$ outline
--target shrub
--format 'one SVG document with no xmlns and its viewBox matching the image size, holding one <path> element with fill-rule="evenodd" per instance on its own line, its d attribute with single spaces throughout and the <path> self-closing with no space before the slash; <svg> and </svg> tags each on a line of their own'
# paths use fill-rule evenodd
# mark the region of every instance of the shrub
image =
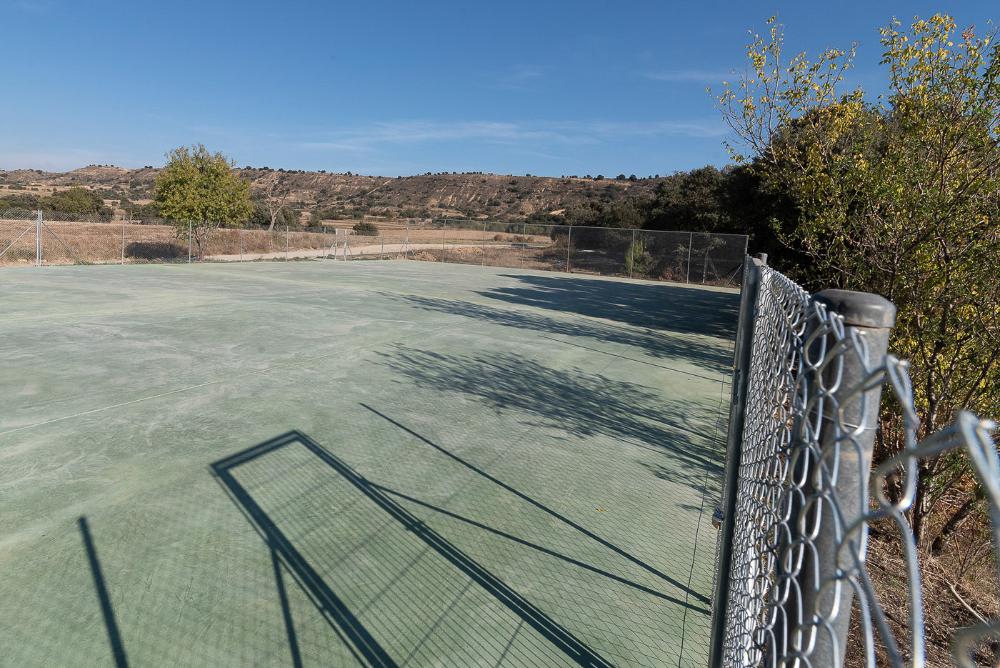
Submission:
<svg viewBox="0 0 1000 668">
<path fill-rule="evenodd" d="M 643 275 L 649 273 L 653 263 L 651 254 L 647 251 L 645 242 L 641 239 L 637 239 L 629 245 L 625 255 L 625 261 L 626 269 L 631 277 L 632 274 Z"/>
<path fill-rule="evenodd" d="M 355 234 L 362 236 L 378 236 L 379 232 L 378 228 L 374 223 L 368 222 L 358 222 L 353 227 Z"/>
</svg>

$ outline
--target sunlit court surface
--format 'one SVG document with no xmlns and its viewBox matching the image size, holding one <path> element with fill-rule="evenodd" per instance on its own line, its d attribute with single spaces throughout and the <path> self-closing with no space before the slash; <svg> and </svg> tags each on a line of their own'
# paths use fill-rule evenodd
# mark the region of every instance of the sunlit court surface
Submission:
<svg viewBox="0 0 1000 668">
<path fill-rule="evenodd" d="M 706 665 L 716 536 L 711 520 L 721 484 L 732 348 L 739 298 L 736 290 L 487 267 L 409 261 L 307 262 L 49 267 L 2 270 L 0 458 L 0 663 L 11 665 L 406 665 L 411 666 Z"/>
</svg>

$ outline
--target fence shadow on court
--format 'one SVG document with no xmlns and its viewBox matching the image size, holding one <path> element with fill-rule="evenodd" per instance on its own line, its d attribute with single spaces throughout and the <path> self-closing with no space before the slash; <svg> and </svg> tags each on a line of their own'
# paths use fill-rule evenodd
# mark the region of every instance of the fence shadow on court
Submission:
<svg viewBox="0 0 1000 668">
<path fill-rule="evenodd" d="M 670 368 L 661 364 L 611 351 L 589 347 L 581 343 L 546 336 L 585 339 L 635 348 L 654 358 L 686 361 L 712 372 L 726 372 L 731 364 L 731 349 L 718 345 L 714 345 L 675 334 L 644 331 L 640 329 L 604 324 L 594 320 L 551 317 L 531 311 L 500 308 L 459 300 L 452 300 L 416 295 L 384 295 L 390 298 L 402 299 L 411 305 L 425 310 L 456 315 L 539 333 L 557 343 L 582 347 L 603 355 L 616 357 L 639 363 Z M 717 377 L 703 377 L 716 382 Z"/>
<path fill-rule="evenodd" d="M 553 557 L 669 602 L 706 615 L 710 612 L 696 603 L 706 604 L 710 601 L 706 596 L 642 560 L 638 557 L 600 536 L 590 529 L 582 525 L 514 486 L 497 478 L 482 468 L 375 408 L 362 402 L 361 406 L 417 440 L 506 492 L 518 498 L 586 538 L 601 545 L 625 560 L 682 591 L 696 602 L 692 603 L 655 590 L 527 540 L 495 529 L 476 521 L 386 487 L 379 487 L 386 492 L 419 506 L 512 541 L 520 545 Z"/>
<path fill-rule="evenodd" d="M 398 663 L 359 618 L 362 613 L 369 618 L 379 613 L 375 604 L 400 607 L 384 600 L 388 589 L 383 589 L 376 599 L 367 603 L 363 612 L 355 612 L 321 573 L 330 571 L 332 563 L 313 563 L 314 555 L 307 556 L 296 543 L 296 539 L 263 506 L 251 491 L 238 480 L 236 472 L 240 467 L 288 448 L 300 446 L 334 474 L 327 486 L 348 484 L 353 498 L 327 510 L 329 519 L 349 506 L 354 517 L 365 512 L 354 507 L 359 497 L 368 499 L 407 536 L 416 538 L 451 567 L 459 571 L 574 663 L 586 666 L 606 666 L 611 665 L 587 645 L 495 575 L 401 505 L 392 497 L 403 498 L 390 489 L 371 482 L 329 451 L 301 432 L 292 431 L 213 463 L 211 469 L 233 501 L 244 513 L 271 551 L 293 663 L 300 666 L 299 647 L 281 575 L 281 567 L 287 568 L 337 635 L 347 642 L 354 658 L 370 666 L 394 666 Z M 434 633 L 444 617 L 432 619 L 433 612 L 428 605 L 424 613 L 407 620 L 406 635 L 412 636 L 415 628 L 425 635 L 416 645 L 420 646 Z M 302 486 L 302 480 L 293 480 L 278 495 L 286 493 L 291 497 L 269 500 L 287 506 L 298 496 L 321 493 L 322 483 Z M 384 542 L 387 522 L 369 518 L 373 534 L 380 534 Z M 267 476 L 270 486 L 282 489 L 281 470 Z M 425 602 L 411 599 L 406 605 L 419 608 Z M 454 571 L 441 571 L 440 576 L 454 580 Z M 377 577 L 394 578 L 403 574 L 382 573 Z M 383 550 L 391 553 L 392 547 L 383 546 Z M 430 592 L 436 583 L 427 583 Z M 436 584 L 444 588 L 446 580 Z M 369 562 L 371 569 L 380 567 Z"/>
<path fill-rule="evenodd" d="M 127 657 L 111 599 L 109 594 L 95 543 L 86 516 L 80 516 L 77 523 L 86 554 L 103 620 L 114 664 L 118 668 L 126 668 L 128 664 Z"/>
<path fill-rule="evenodd" d="M 478 292 L 482 296 L 505 302 L 600 318 L 639 327 L 691 334 L 702 334 L 730 339 L 734 337 L 739 307 L 739 295 L 732 291 L 712 290 L 669 284 L 656 284 L 591 278 L 514 274 L 506 274 L 501 277 L 518 280 L 522 285 L 517 287 L 500 287 Z"/>
<path fill-rule="evenodd" d="M 481 399 L 499 410 L 511 409 L 535 416 L 534 426 L 561 430 L 575 437 L 604 436 L 621 443 L 662 453 L 669 458 L 656 476 L 689 486 L 701 493 L 701 479 L 707 475 L 714 478 L 721 476 L 724 456 L 720 446 L 711 439 L 721 415 L 700 404 L 675 400 L 665 404 L 663 399 L 640 385 L 574 369 L 555 369 L 510 353 L 479 353 L 471 355 L 448 355 L 398 345 L 392 352 L 382 353 L 385 365 L 394 371 L 413 380 L 419 387 Z"/>
</svg>

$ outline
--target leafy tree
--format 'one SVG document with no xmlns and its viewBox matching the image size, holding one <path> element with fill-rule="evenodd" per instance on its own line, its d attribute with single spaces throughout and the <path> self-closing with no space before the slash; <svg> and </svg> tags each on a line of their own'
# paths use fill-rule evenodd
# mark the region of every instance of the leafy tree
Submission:
<svg viewBox="0 0 1000 668">
<path fill-rule="evenodd" d="M 658 184 L 650 208 L 646 225 L 649 229 L 725 232 L 733 231 L 732 219 L 726 207 L 725 194 L 728 177 L 713 166 L 707 166 L 684 173 L 678 173 L 668 177 Z"/>
<path fill-rule="evenodd" d="M 249 183 L 239 178 L 233 171 L 233 164 L 221 153 L 212 153 L 201 144 L 194 146 L 177 148 L 168 154 L 168 162 L 156 178 L 154 199 L 163 215 L 175 224 L 178 236 L 186 235 L 189 223 L 200 254 L 205 240 L 211 230 L 221 227 L 236 227 L 245 221 L 252 211 Z"/>
<path fill-rule="evenodd" d="M 939 14 L 925 20 L 915 19 L 906 31 L 896 20 L 881 30 L 882 62 L 888 69 L 888 92 L 869 102 L 860 88 L 842 93 L 844 74 L 852 63 L 853 51 L 827 50 L 811 61 L 803 53 L 784 60 L 781 29 L 771 18 L 768 36 L 755 36 L 748 48 L 749 74 L 724 89 L 718 100 L 725 118 L 741 140 L 732 155 L 759 176 L 766 189 L 792 202 L 795 216 L 773 222 L 776 236 L 810 261 L 796 273 L 809 287 L 834 286 L 880 293 L 895 302 L 900 312 L 890 348 L 911 361 L 917 410 L 924 432 L 934 431 L 950 420 L 955 410 L 967 408 L 986 416 L 1000 416 L 1000 276 L 1000 59 L 994 32 L 980 37 L 970 28 L 958 34 L 953 18 Z M 967 463 L 959 452 L 934 457 L 920 465 L 911 522 L 918 540 L 922 538 L 927 518 L 944 498 L 965 498 L 969 503 L 951 504 L 935 539 L 984 504 L 974 495 Z M 889 408 L 884 406 L 875 457 L 882 459 L 902 447 L 900 426 Z M 901 494 L 898 478 L 888 493 Z"/>
<path fill-rule="evenodd" d="M 275 212 L 264 202 L 257 200 L 254 201 L 252 210 L 247 220 L 247 226 L 257 228 L 266 228 L 270 231 L 274 229 L 275 224 L 282 226 L 297 226 L 299 222 L 295 211 L 284 207 L 279 211 Z"/>
</svg>

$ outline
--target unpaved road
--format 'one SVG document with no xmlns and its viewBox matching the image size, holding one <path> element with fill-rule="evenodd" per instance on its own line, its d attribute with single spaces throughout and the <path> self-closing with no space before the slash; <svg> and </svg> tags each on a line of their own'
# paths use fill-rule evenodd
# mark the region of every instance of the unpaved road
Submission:
<svg viewBox="0 0 1000 668">
<path fill-rule="evenodd" d="M 206 255 L 205 259 L 213 261 L 249 261 L 258 260 L 318 258 L 333 256 L 341 259 L 344 255 L 343 245 L 337 247 L 325 249 L 290 249 L 287 253 L 283 251 L 259 253 L 229 254 Z M 349 246 L 349 256 L 366 256 L 384 254 L 400 254 L 406 252 L 414 252 L 424 250 L 446 250 L 466 248 L 481 248 L 483 244 L 447 244 L 417 243 L 403 244 L 396 243 L 392 244 L 376 244 L 353 246 Z M 510 244 L 489 244 L 489 248 L 511 248 Z"/>
</svg>

